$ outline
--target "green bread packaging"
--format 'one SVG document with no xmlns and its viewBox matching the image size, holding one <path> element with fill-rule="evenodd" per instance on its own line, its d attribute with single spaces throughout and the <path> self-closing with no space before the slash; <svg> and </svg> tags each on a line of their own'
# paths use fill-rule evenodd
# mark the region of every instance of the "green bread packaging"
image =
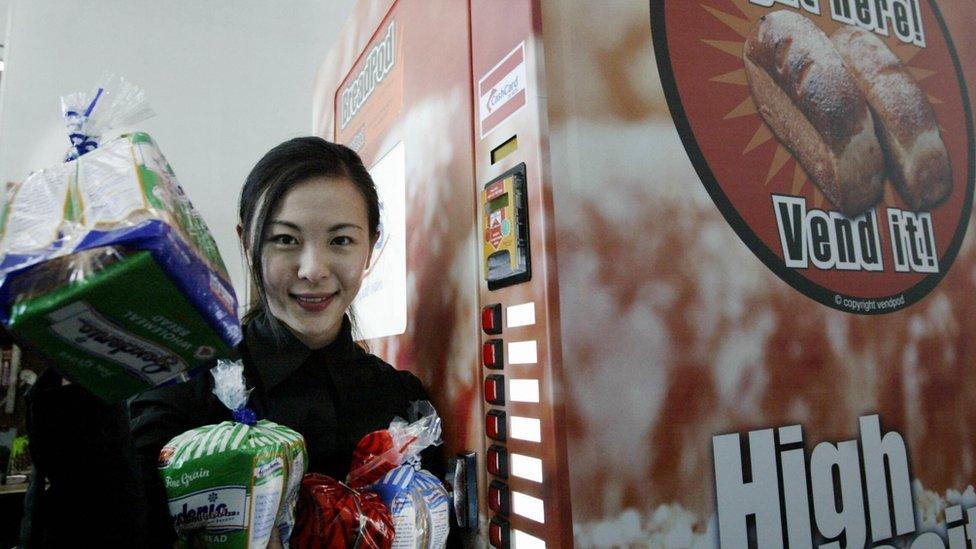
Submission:
<svg viewBox="0 0 976 549">
<path fill-rule="evenodd" d="M 160 451 L 158 467 L 167 492 L 169 509 L 178 537 L 177 547 L 206 547 L 240 549 L 264 549 L 273 535 L 287 548 L 294 523 L 294 513 L 301 481 L 306 469 L 307 457 L 303 437 L 291 429 L 266 420 L 255 421 L 254 413 L 245 406 L 250 392 L 245 389 L 242 362 L 219 361 L 211 371 L 214 378 L 214 393 L 234 414 L 235 420 L 191 429 L 171 439 Z"/>
<path fill-rule="evenodd" d="M 303 438 L 293 430 L 262 419 L 254 426 L 228 421 L 191 430 L 171 440 L 163 449 L 160 456 L 160 472 L 166 487 L 173 524 L 180 538 L 179 547 L 265 548 L 272 535 L 277 535 L 285 548 L 291 532 L 299 485 L 305 471 L 306 457 Z"/>
</svg>

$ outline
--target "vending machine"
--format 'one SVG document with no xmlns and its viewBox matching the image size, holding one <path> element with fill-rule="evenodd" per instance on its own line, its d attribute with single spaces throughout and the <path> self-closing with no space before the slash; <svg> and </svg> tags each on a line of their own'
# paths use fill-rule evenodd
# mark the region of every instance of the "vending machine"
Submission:
<svg viewBox="0 0 976 549">
<path fill-rule="evenodd" d="M 604 2 L 540 0 L 360 0 L 316 77 L 314 132 L 357 150 L 375 178 L 382 204 L 382 235 L 356 305 L 361 334 L 373 353 L 420 376 L 444 420 L 444 448 L 455 460 L 456 528 L 468 545 L 503 547 L 801 547 L 819 544 L 963 548 L 976 540 L 976 344 L 976 247 L 971 234 L 974 177 L 973 90 L 976 73 L 976 7 L 964 0 L 615 0 Z"/>
</svg>

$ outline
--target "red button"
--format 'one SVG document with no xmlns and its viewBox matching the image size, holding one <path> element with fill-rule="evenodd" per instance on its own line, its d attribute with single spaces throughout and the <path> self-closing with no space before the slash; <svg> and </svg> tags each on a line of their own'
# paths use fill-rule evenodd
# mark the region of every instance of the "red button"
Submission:
<svg viewBox="0 0 976 549">
<path fill-rule="evenodd" d="M 495 440 L 504 442 L 506 439 L 506 415 L 504 411 L 496 410 L 490 410 L 486 416 L 485 424 L 486 426 L 486 436 Z"/>
<path fill-rule="evenodd" d="M 510 538 L 509 525 L 507 521 L 498 517 L 491 518 L 489 529 L 489 539 L 492 546 L 501 549 L 509 549 L 510 545 Z"/>
<path fill-rule="evenodd" d="M 488 494 L 488 503 L 491 510 L 499 514 L 508 515 L 509 511 L 509 490 L 506 484 L 496 480 L 490 483 Z"/>
<path fill-rule="evenodd" d="M 490 542 L 493 547 L 500 548 L 502 543 L 500 525 L 493 522 L 490 526 L 489 532 L 490 536 Z"/>
<path fill-rule="evenodd" d="M 507 450 L 502 447 L 494 445 L 488 448 L 486 464 L 488 472 L 494 476 L 502 478 L 508 478 Z"/>
<path fill-rule="evenodd" d="M 501 304 L 492 304 L 483 308 L 481 320 L 483 331 L 487 334 L 500 334 L 502 331 Z"/>
<path fill-rule="evenodd" d="M 498 375 L 490 375 L 485 378 L 484 383 L 485 400 L 490 404 L 499 405 L 505 405 L 504 382 L 504 376 Z"/>
<path fill-rule="evenodd" d="M 493 380 L 486 378 L 484 382 L 484 386 L 485 398 L 489 403 L 493 403 L 497 399 L 497 395 L 495 389 L 496 386 Z"/>
<path fill-rule="evenodd" d="M 498 339 L 493 339 L 486 341 L 483 345 L 483 363 L 485 367 L 492 369 L 501 369 L 503 366 L 503 350 L 502 341 Z"/>
</svg>

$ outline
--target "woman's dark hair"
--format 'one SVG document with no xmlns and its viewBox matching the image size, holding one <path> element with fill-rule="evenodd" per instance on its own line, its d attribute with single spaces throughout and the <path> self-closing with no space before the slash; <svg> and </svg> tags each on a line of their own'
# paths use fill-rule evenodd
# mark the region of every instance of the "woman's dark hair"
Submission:
<svg viewBox="0 0 976 549">
<path fill-rule="evenodd" d="M 312 178 L 343 178 L 352 182 L 363 197 L 367 210 L 369 236 L 372 240 L 378 236 L 380 219 L 379 200 L 374 182 L 357 154 L 347 147 L 316 137 L 309 136 L 290 139 L 273 148 L 260 159 L 248 175 L 241 192 L 239 207 L 239 218 L 242 229 L 242 241 L 251 267 L 250 278 L 257 295 L 251 302 L 243 320 L 247 322 L 268 308 L 267 295 L 264 287 L 261 252 L 264 234 L 269 217 L 282 197 L 293 187 Z M 284 332 L 279 321 L 268 313 L 267 317 L 274 334 L 279 335 Z"/>
</svg>

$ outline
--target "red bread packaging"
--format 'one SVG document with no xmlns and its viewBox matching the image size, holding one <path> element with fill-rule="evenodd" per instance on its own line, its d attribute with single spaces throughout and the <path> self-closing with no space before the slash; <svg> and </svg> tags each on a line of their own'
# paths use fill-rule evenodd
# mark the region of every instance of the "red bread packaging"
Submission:
<svg viewBox="0 0 976 549">
<path fill-rule="evenodd" d="M 295 549 L 344 549 L 348 547 L 363 549 L 391 549 L 394 537 L 394 525 L 390 512 L 375 493 L 360 492 L 328 476 L 312 473 L 303 477 L 298 505 L 298 517 L 289 546 Z"/>
</svg>

